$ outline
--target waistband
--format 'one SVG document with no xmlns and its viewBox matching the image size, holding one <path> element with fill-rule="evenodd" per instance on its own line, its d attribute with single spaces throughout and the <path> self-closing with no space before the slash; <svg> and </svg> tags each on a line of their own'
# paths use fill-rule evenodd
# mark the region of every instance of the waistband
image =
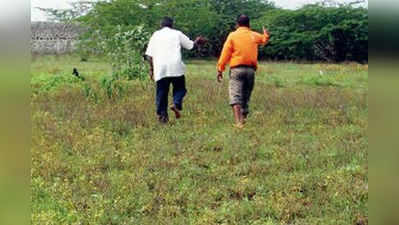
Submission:
<svg viewBox="0 0 399 225">
<path fill-rule="evenodd" d="M 231 67 L 231 69 L 244 68 L 250 68 L 256 70 L 257 69 L 256 66 L 250 65 L 236 65 L 238 66 Z"/>
</svg>

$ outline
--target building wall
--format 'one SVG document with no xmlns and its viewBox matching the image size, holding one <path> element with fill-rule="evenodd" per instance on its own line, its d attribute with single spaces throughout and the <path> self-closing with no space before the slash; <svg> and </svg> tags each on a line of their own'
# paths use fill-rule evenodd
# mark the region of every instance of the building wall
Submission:
<svg viewBox="0 0 399 225">
<path fill-rule="evenodd" d="M 35 54 L 61 54 L 70 53 L 74 52 L 77 48 L 78 41 L 76 40 L 68 39 L 66 40 L 57 39 L 53 40 L 31 40 L 31 52 Z"/>
<path fill-rule="evenodd" d="M 72 24 L 68 24 L 45 22 L 32 22 L 31 25 L 31 52 L 34 54 L 62 54 L 74 52 L 77 48 L 79 34 L 83 31 L 79 26 Z"/>
</svg>

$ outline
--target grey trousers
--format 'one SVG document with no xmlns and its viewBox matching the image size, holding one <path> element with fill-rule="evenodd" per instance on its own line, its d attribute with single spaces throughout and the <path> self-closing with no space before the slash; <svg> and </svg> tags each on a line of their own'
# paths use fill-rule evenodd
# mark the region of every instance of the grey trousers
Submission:
<svg viewBox="0 0 399 225">
<path fill-rule="evenodd" d="M 249 104 L 255 81 L 255 69 L 247 67 L 237 67 L 230 70 L 229 92 L 230 100 L 230 105 L 240 105 L 243 110 L 243 114 L 246 115 L 249 113 Z"/>
</svg>

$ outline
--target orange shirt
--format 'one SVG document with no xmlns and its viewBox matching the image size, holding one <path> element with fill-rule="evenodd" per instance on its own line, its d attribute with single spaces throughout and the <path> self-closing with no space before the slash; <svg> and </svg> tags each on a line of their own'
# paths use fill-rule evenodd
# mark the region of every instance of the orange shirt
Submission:
<svg viewBox="0 0 399 225">
<path fill-rule="evenodd" d="M 223 48 L 222 53 L 218 62 L 218 71 L 224 72 L 226 64 L 230 64 L 230 67 L 234 67 L 240 65 L 244 65 L 257 67 L 258 49 L 258 45 L 266 45 L 270 38 L 269 35 L 261 34 L 253 31 L 246 27 L 240 27 L 234 32 L 230 33 L 225 43 Z"/>
</svg>

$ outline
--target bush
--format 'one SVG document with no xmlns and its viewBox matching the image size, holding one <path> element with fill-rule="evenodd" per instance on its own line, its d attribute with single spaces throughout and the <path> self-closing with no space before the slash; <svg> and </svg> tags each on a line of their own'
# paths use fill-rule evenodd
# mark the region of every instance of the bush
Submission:
<svg viewBox="0 0 399 225">
<path fill-rule="evenodd" d="M 264 24 L 272 33 L 271 43 L 261 51 L 260 57 L 264 59 L 286 60 L 345 61 L 368 62 L 368 8 L 353 8 L 353 3 L 343 4 L 328 4 L 335 1 L 322 1 L 322 3 L 307 5 L 297 10 L 286 10 L 275 7 L 273 1 L 263 0 L 170 0 L 166 1 L 150 0 L 144 1 L 122 0 L 114 0 L 112 1 L 97 1 L 91 4 L 85 1 L 76 4 L 91 5 L 90 11 L 87 7 L 76 7 L 70 12 L 61 10 L 58 14 L 57 10 L 50 10 L 50 15 L 63 21 L 70 16 L 86 28 L 87 32 L 82 36 L 81 47 L 82 60 L 86 59 L 89 54 L 94 53 L 98 54 L 102 53 L 111 54 L 111 60 L 122 75 L 128 74 L 130 80 L 141 75 L 135 71 L 142 71 L 139 58 L 129 58 L 129 54 L 137 55 L 129 50 L 134 50 L 142 53 L 149 35 L 144 30 L 152 32 L 159 29 L 159 21 L 164 16 L 172 16 L 175 20 L 175 27 L 193 38 L 199 35 L 205 36 L 209 40 L 208 44 L 195 51 L 184 53 L 191 57 L 206 56 L 219 56 L 228 33 L 235 29 L 235 20 L 238 15 L 243 13 L 251 18 L 254 30 L 260 31 Z M 114 58 L 116 53 L 119 57 Z M 144 23 L 146 29 L 142 28 Z M 138 65 L 136 69 L 133 65 Z"/>
<path fill-rule="evenodd" d="M 143 78 L 148 72 L 143 56 L 142 52 L 143 46 L 145 46 L 149 39 L 150 33 L 142 26 L 127 27 L 117 26 L 117 32 L 111 37 L 106 37 L 106 35 L 103 36 L 101 44 L 103 52 L 106 54 L 111 62 L 113 69 L 113 75 L 114 79 L 118 79 L 125 78 L 129 80 Z"/>
<path fill-rule="evenodd" d="M 368 62 L 368 10 L 364 8 L 355 8 L 351 6 L 344 5 L 331 7 L 318 4 L 306 6 L 298 10 L 275 10 L 254 22 L 255 28 L 260 29 L 262 25 L 266 25 L 270 30 L 272 34 L 271 40 L 268 46 L 261 51 L 260 57 L 277 60 L 301 60 L 332 61 L 336 62 L 349 61 Z"/>
<path fill-rule="evenodd" d="M 80 22 L 88 27 L 88 32 L 83 39 L 90 39 L 94 49 L 98 39 L 98 31 L 101 31 L 106 37 L 111 38 L 119 31 L 114 27 L 121 26 L 126 32 L 129 28 L 143 24 L 152 32 L 159 29 L 159 23 L 162 17 L 167 16 L 172 16 L 175 20 L 175 27 L 193 38 L 199 35 L 205 36 L 209 40 L 208 44 L 202 47 L 198 51 L 185 53 L 185 55 L 192 56 L 216 56 L 218 55 L 229 32 L 233 30 L 235 25 L 235 19 L 239 13 L 244 13 L 248 15 L 253 19 L 261 17 L 263 13 L 275 8 L 271 1 L 261 0 L 176 0 L 160 1 L 150 0 L 146 1 L 119 0 L 115 0 L 108 2 L 100 1 L 94 5 L 92 10 L 87 15 L 77 18 Z"/>
</svg>

